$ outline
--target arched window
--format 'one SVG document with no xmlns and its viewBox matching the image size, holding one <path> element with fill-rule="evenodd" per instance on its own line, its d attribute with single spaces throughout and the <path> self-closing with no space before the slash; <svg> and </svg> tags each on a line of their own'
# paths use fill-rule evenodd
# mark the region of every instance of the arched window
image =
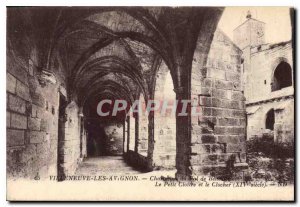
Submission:
<svg viewBox="0 0 300 207">
<path fill-rule="evenodd" d="M 273 109 L 269 110 L 269 111 L 266 116 L 266 129 L 274 130 L 275 116 L 274 109 Z"/>
<path fill-rule="evenodd" d="M 291 67 L 288 63 L 284 62 L 281 62 L 276 68 L 274 72 L 272 84 L 272 91 L 280 90 L 280 89 L 291 86 L 292 84 L 292 71 Z"/>
</svg>

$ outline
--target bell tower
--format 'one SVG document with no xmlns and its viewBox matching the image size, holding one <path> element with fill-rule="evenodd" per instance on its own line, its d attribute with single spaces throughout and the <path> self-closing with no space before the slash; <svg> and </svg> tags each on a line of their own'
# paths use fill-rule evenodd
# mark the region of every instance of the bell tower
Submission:
<svg viewBox="0 0 300 207">
<path fill-rule="evenodd" d="M 249 10 L 246 16 L 246 21 L 244 22 L 236 28 L 234 29 L 233 34 L 234 41 L 240 49 L 244 50 L 247 47 L 252 47 L 260 45 L 265 43 L 265 23 L 261 21 L 254 19 L 251 14 Z"/>
<path fill-rule="evenodd" d="M 233 31 L 233 40 L 236 45 L 243 51 L 243 59 L 241 64 L 242 66 L 242 84 L 245 97 L 247 100 L 251 99 L 253 91 L 252 88 L 252 84 L 253 79 L 251 79 L 252 72 L 251 63 L 251 48 L 258 46 L 265 43 L 265 23 L 261 21 L 257 20 L 253 18 L 250 11 L 248 11 L 246 16 L 246 20 Z"/>
</svg>

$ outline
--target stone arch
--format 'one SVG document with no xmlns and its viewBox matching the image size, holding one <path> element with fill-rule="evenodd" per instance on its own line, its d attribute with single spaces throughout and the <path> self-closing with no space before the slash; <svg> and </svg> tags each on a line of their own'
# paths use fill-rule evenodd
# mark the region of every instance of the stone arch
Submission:
<svg viewBox="0 0 300 207">
<path fill-rule="evenodd" d="M 287 87 L 292 86 L 292 69 L 290 64 L 283 59 L 284 60 L 280 59 L 282 60 L 277 65 L 273 71 L 272 76 L 271 89 L 272 93 L 274 91 L 280 90 L 283 88 Z"/>
<path fill-rule="evenodd" d="M 176 99 L 176 95 L 173 89 L 174 89 L 173 79 L 172 78 L 169 70 L 163 61 L 156 74 L 155 79 L 154 100 L 160 104 L 160 108 L 153 113 L 154 125 L 154 134 L 153 165 L 154 168 L 164 168 L 171 169 L 175 168 L 176 162 L 176 118 L 175 111 L 170 110 L 166 110 L 166 113 L 162 114 L 161 107 L 162 109 L 162 104 L 166 103 L 170 106 L 175 103 Z"/>
<path fill-rule="evenodd" d="M 267 129 L 274 130 L 275 118 L 275 112 L 273 108 L 269 110 L 266 115 L 265 128 Z"/>
</svg>

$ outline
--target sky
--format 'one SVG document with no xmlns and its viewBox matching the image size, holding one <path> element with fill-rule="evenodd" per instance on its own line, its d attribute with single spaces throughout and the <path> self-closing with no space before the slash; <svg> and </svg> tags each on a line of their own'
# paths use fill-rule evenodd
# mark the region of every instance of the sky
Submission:
<svg viewBox="0 0 300 207">
<path fill-rule="evenodd" d="M 250 10 L 252 17 L 258 20 L 262 21 L 266 23 L 265 39 L 266 43 L 274 43 L 291 40 L 291 33 L 290 22 L 289 7 L 226 7 L 223 13 L 219 22 L 218 27 L 228 36 L 233 40 L 233 30 L 245 21 L 248 10 Z"/>
</svg>

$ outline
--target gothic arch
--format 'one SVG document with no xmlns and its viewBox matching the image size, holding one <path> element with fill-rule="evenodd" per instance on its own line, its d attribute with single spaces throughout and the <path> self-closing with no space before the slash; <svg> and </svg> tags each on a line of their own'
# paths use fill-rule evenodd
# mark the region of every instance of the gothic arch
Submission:
<svg viewBox="0 0 300 207">
<path fill-rule="evenodd" d="M 292 86 L 293 84 L 293 71 L 291 65 L 287 59 L 282 57 L 280 58 L 279 58 L 272 64 L 273 68 L 271 79 L 271 92 L 276 91 L 286 87 Z"/>
</svg>

